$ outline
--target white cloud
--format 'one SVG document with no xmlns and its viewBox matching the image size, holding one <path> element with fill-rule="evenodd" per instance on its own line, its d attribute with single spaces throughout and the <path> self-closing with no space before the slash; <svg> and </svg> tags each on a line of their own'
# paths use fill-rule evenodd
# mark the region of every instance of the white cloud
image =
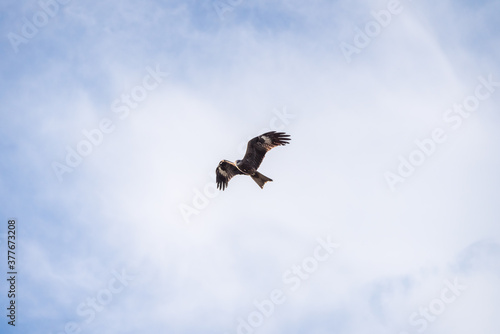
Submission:
<svg viewBox="0 0 500 334">
<path fill-rule="evenodd" d="M 348 64 L 337 45 L 353 37 L 352 27 L 371 21 L 370 11 L 385 8 L 385 1 L 349 3 L 243 2 L 222 22 L 209 4 L 148 2 L 143 5 L 109 2 L 91 5 L 70 3 L 56 20 L 20 50 L 19 59 L 1 67 L 10 85 L 4 94 L 2 163 L 1 200 L 12 205 L 1 210 L 5 216 L 16 215 L 23 227 L 20 236 L 24 280 L 20 302 L 31 306 L 19 311 L 38 331 L 62 331 L 68 321 L 85 322 L 75 309 L 89 297 L 96 297 L 107 285 L 115 270 L 128 269 L 135 279 L 86 326 L 83 331 L 136 332 L 155 331 L 236 333 L 239 317 L 246 317 L 255 309 L 254 300 L 264 300 L 273 289 L 288 289 L 281 279 L 284 272 L 311 254 L 318 237 L 330 236 L 342 246 L 267 319 L 257 332 L 363 333 L 416 332 L 408 317 L 439 296 L 445 280 L 463 279 L 468 288 L 425 332 L 493 332 L 500 327 L 487 313 L 498 309 L 493 290 L 498 283 L 498 271 L 493 260 L 496 253 L 498 180 L 496 95 L 486 101 L 456 132 L 443 123 L 443 112 L 475 90 L 478 76 L 499 73 L 496 63 L 490 35 L 476 45 L 459 38 L 481 17 L 485 27 L 496 26 L 485 9 L 495 6 L 489 1 L 466 20 L 452 21 L 463 14 L 462 6 L 450 2 L 436 6 L 414 1 Z M 178 205 L 192 205 L 195 189 L 203 191 L 220 159 L 239 160 L 239 145 L 269 125 L 275 108 L 285 107 L 295 116 L 283 130 L 292 135 L 291 145 L 270 151 L 260 170 L 274 180 L 261 190 L 248 177 L 238 176 L 186 225 Z M 435 127 L 443 127 L 450 138 L 392 193 L 385 181 L 384 172 L 397 167 L 398 155 L 408 155 L 415 147 L 414 140 L 427 137 Z M 75 147 L 84 137 L 81 130 L 96 128 L 104 117 L 112 119 L 115 129 L 59 184 L 50 163 L 65 160 L 67 145 Z M 111 109 L 112 102 L 141 83 L 148 67 L 158 65 L 170 75 L 122 120 Z M 16 25 L 24 12 L 16 6 L 18 15 L 9 19 Z"/>
</svg>

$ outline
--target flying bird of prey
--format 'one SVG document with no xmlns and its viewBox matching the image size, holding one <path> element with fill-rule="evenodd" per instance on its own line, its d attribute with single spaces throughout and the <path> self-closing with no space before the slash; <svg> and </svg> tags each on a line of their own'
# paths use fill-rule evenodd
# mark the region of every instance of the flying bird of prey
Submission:
<svg viewBox="0 0 500 334">
<path fill-rule="evenodd" d="M 217 188 L 223 190 L 228 186 L 228 183 L 231 178 L 236 175 L 249 175 L 262 189 L 267 181 L 274 181 L 257 171 L 266 153 L 273 148 L 277 146 L 289 144 L 290 136 L 282 132 L 271 131 L 251 139 L 248 143 L 246 152 L 242 160 L 236 160 L 235 163 L 227 160 L 221 160 L 216 170 L 216 178 Z"/>
</svg>

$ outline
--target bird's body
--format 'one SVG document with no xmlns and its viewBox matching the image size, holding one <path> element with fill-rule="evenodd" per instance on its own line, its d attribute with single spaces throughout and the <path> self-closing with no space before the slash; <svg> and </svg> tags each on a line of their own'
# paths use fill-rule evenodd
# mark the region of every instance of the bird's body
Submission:
<svg viewBox="0 0 500 334">
<path fill-rule="evenodd" d="M 254 138 L 249 141 L 245 155 L 242 160 L 236 160 L 235 163 L 227 160 L 222 160 L 219 164 L 216 170 L 216 180 L 218 189 L 224 190 L 227 186 L 230 179 L 236 175 L 249 175 L 262 189 L 266 182 L 273 181 L 257 171 L 266 153 L 274 147 L 288 144 L 291 137 L 283 132 L 271 131 Z"/>
</svg>

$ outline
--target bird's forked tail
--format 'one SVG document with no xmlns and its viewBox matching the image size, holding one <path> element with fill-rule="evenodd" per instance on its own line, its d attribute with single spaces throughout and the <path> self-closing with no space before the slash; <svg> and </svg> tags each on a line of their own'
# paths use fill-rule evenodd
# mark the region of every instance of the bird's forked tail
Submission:
<svg viewBox="0 0 500 334">
<path fill-rule="evenodd" d="M 254 175 L 251 175 L 252 179 L 263 189 L 264 186 L 266 182 L 273 181 L 273 180 L 258 172 L 255 172 Z"/>
</svg>

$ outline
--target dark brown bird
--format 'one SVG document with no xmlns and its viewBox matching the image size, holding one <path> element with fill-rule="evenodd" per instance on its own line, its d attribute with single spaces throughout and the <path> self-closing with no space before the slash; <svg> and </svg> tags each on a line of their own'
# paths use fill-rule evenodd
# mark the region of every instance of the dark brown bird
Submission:
<svg viewBox="0 0 500 334">
<path fill-rule="evenodd" d="M 228 186 L 228 183 L 231 178 L 236 175 L 249 175 L 262 188 L 264 187 L 265 183 L 273 180 L 258 172 L 257 170 L 262 162 L 265 155 L 268 151 L 277 146 L 283 146 L 290 143 L 290 136 L 283 132 L 278 132 L 272 131 L 263 134 L 252 139 L 248 143 L 246 153 L 242 160 L 236 160 L 235 163 L 227 160 L 222 160 L 219 164 L 216 170 L 216 178 L 217 188 L 223 190 Z"/>
</svg>

